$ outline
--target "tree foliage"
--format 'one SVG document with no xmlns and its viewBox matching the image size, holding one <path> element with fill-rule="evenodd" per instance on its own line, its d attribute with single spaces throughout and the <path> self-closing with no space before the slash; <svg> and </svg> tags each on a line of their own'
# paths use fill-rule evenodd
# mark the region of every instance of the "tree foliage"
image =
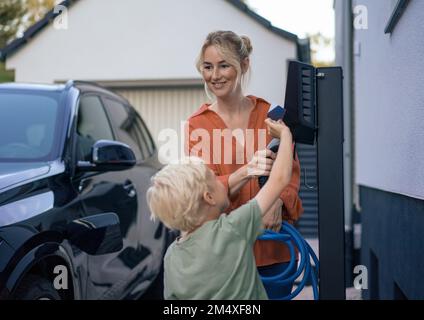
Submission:
<svg viewBox="0 0 424 320">
<path fill-rule="evenodd" d="M 20 27 L 22 22 L 22 18 L 25 12 L 23 0 L 1 0 L 0 3 L 0 48 L 2 48 L 11 40 L 15 38 L 18 31 Z"/>
<path fill-rule="evenodd" d="M 334 47 L 334 39 L 325 36 L 319 32 L 314 34 L 308 34 L 308 38 L 310 39 L 310 45 L 312 64 L 316 67 L 326 67 L 334 65 L 334 61 L 328 60 L 324 60 L 320 59 L 319 54 L 322 49 L 327 51 Z"/>
<path fill-rule="evenodd" d="M 0 0 L 0 48 L 2 48 L 9 42 L 17 37 L 21 33 L 35 23 L 44 17 L 47 12 L 52 9 L 57 2 L 57 0 Z"/>
<path fill-rule="evenodd" d="M 29 26 L 35 23 L 45 16 L 44 15 L 48 12 L 48 11 L 52 9 L 57 1 L 55 0 L 25 0 L 25 10 L 26 14 L 25 16 L 26 20 L 25 22 L 26 26 Z"/>
</svg>

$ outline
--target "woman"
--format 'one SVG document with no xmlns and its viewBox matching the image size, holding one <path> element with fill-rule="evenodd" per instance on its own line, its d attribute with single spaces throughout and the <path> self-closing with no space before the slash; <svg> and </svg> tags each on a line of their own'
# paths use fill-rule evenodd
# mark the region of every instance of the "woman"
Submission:
<svg viewBox="0 0 424 320">
<path fill-rule="evenodd" d="M 202 47 L 197 63 L 197 68 L 204 80 L 206 93 L 214 98 L 213 104 L 203 104 L 188 120 L 188 135 L 186 135 L 186 153 L 203 158 L 227 189 L 231 202 L 226 212 L 234 210 L 254 197 L 259 192 L 258 176 L 269 175 L 275 155 L 271 150 L 265 150 L 271 139 L 264 122 L 267 117 L 270 104 L 261 98 L 249 95 L 245 96 L 242 89 L 250 64 L 249 57 L 252 51 L 251 43 L 248 37 L 240 36 L 230 31 L 217 31 L 209 34 Z M 303 211 L 301 200 L 298 195 L 300 176 L 300 165 L 296 155 L 293 167 L 291 181 L 272 208 L 266 213 L 265 228 L 279 231 L 283 219 L 290 222 L 297 220 Z M 259 273 L 267 276 L 280 273 L 287 267 L 290 257 L 288 248 L 283 243 L 257 240 L 255 244 L 254 251 Z M 290 285 L 276 292 L 266 287 L 269 298 L 285 296 L 291 292 L 292 286 Z"/>
</svg>

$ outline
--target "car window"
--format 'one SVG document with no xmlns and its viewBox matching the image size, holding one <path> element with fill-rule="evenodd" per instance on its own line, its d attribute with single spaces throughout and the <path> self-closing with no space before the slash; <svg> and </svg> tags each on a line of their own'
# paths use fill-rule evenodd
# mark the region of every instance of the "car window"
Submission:
<svg viewBox="0 0 424 320">
<path fill-rule="evenodd" d="M 137 123 L 141 130 L 142 135 L 144 136 L 144 140 L 146 141 L 146 145 L 149 152 L 149 155 L 153 155 L 155 148 L 155 146 L 152 138 L 149 131 L 146 126 L 144 122 L 138 114 L 137 113 L 136 118 Z"/>
<path fill-rule="evenodd" d="M 60 135 L 58 131 L 59 115 L 61 114 L 60 97 L 60 93 L 54 92 L 23 92 L 17 93 L 9 92 L 0 92 L 0 161 L 32 161 L 49 160 L 53 159 L 54 147 L 58 144 L 54 142 Z"/>
<path fill-rule="evenodd" d="M 149 157 L 153 154 L 153 148 L 151 140 L 149 134 L 138 114 L 131 108 L 114 99 L 104 98 L 106 107 L 111 117 L 112 121 L 118 129 L 118 139 L 127 144 L 133 149 L 137 159 L 145 159 Z"/>
<path fill-rule="evenodd" d="M 91 148 L 96 141 L 104 139 L 109 140 L 114 140 L 113 134 L 106 114 L 99 96 L 89 95 L 91 96 L 83 96 L 80 101 L 78 113 L 77 128 L 77 140 L 78 160 L 91 161 Z"/>
</svg>

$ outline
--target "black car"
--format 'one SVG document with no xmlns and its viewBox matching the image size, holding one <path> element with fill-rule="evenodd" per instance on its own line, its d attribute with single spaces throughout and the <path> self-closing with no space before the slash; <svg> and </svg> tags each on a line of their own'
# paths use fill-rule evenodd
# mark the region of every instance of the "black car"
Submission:
<svg viewBox="0 0 424 320">
<path fill-rule="evenodd" d="M 155 145 L 144 122 L 127 100 L 93 83 L 70 81 L 64 85 L 0 84 L 0 299 L 139 299 L 148 291 L 160 295 L 162 261 L 167 244 L 172 240 L 168 231 L 159 221 L 151 221 L 145 195 L 151 178 L 160 168 Z"/>
</svg>

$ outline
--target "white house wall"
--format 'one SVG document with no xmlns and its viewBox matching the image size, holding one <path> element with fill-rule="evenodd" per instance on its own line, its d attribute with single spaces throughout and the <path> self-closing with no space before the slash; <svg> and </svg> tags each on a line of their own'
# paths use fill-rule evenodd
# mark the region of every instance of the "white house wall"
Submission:
<svg viewBox="0 0 424 320">
<path fill-rule="evenodd" d="M 223 0 L 183 0 L 179 1 L 165 0 L 79 0 L 68 11 L 68 26 L 66 30 L 54 29 L 52 23 L 27 44 L 7 59 L 7 69 L 15 69 L 16 81 L 48 83 L 70 79 L 91 80 L 99 81 L 140 80 L 198 79 L 199 75 L 195 67 L 195 61 L 202 43 L 208 32 L 220 29 L 227 29 L 250 36 L 253 44 L 252 67 L 252 76 L 248 93 L 256 94 L 274 102 L 282 102 L 284 98 L 287 59 L 296 58 L 296 44 L 271 32 L 250 17 Z"/>
<path fill-rule="evenodd" d="M 406 195 L 424 200 L 424 64 L 423 60 L 424 54 L 424 1 L 411 1 L 391 35 L 384 35 L 384 29 L 396 1 L 378 0 L 356 0 L 353 5 L 365 5 L 368 10 L 368 30 L 355 30 L 355 45 L 357 54 L 354 59 L 355 73 L 355 101 L 356 145 L 356 183 L 382 190 Z"/>
</svg>

